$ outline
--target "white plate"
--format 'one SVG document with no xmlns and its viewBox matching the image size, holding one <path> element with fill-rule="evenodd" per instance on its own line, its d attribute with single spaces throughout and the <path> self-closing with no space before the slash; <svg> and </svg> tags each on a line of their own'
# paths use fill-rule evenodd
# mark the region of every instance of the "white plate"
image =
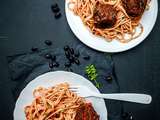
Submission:
<svg viewBox="0 0 160 120">
<path fill-rule="evenodd" d="M 134 47 L 141 43 L 149 34 L 151 31 L 152 30 L 157 18 L 158 8 L 158 4 L 157 0 L 151 0 L 150 7 L 150 8 L 147 12 L 146 10 L 141 20 L 141 24 L 142 24 L 144 28 L 144 32 L 141 35 L 141 36 L 136 39 L 133 40 L 128 43 L 121 43 L 116 40 L 114 40 L 111 42 L 107 42 L 104 38 L 100 37 L 97 36 L 92 34 L 88 28 L 84 25 L 79 17 L 73 14 L 73 12 L 69 10 L 67 5 L 68 1 L 69 0 L 66 0 L 65 6 L 65 10 L 68 23 L 70 27 L 73 32 L 79 39 L 82 42 L 88 46 L 96 50 L 104 52 L 120 52 L 125 51 Z"/>
<path fill-rule="evenodd" d="M 32 81 L 24 88 L 19 97 L 16 103 L 14 111 L 14 120 L 25 120 L 25 116 L 24 109 L 25 106 L 31 104 L 31 103 L 33 100 L 33 90 L 38 87 L 40 86 L 49 87 L 53 86 L 60 83 L 67 82 L 71 85 L 83 85 L 88 87 L 94 91 L 95 92 L 99 93 L 99 91 L 90 81 L 83 77 L 77 74 L 70 72 L 59 71 L 55 72 L 49 72 L 38 77 Z M 107 109 L 106 109 L 104 100 L 99 98 L 89 98 L 86 100 L 91 101 L 91 102 L 93 106 L 96 111 L 100 116 L 100 120 L 107 120 Z"/>
</svg>

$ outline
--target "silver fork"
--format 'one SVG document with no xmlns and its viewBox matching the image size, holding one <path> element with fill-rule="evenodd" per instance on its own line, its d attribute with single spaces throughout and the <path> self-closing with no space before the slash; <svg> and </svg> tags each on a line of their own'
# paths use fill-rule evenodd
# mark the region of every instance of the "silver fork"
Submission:
<svg viewBox="0 0 160 120">
<path fill-rule="evenodd" d="M 110 99 L 124 101 L 139 103 L 144 104 L 150 104 L 152 100 L 152 97 L 149 95 L 145 94 L 129 93 L 118 93 L 106 94 L 102 94 L 94 92 L 90 89 L 88 87 L 82 86 L 72 86 L 71 85 L 70 90 L 78 94 L 79 96 L 84 97 L 97 97 L 99 98 Z"/>
</svg>

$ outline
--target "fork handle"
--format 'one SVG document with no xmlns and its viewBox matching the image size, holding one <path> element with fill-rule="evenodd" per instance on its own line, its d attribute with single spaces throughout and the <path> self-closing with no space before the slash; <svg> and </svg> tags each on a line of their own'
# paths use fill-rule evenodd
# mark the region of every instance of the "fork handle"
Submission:
<svg viewBox="0 0 160 120">
<path fill-rule="evenodd" d="M 144 104 L 150 104 L 152 100 L 152 97 L 150 95 L 144 94 L 129 93 L 116 93 L 118 94 L 114 93 L 112 94 L 95 94 L 92 96 L 108 99 L 119 100 L 123 101 L 134 102 Z"/>
</svg>

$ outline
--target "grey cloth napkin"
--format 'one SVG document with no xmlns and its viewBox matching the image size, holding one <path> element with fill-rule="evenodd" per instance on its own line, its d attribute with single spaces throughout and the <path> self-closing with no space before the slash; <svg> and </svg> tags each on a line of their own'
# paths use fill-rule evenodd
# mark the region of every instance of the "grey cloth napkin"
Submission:
<svg viewBox="0 0 160 120">
<path fill-rule="evenodd" d="M 98 74 L 97 82 L 98 80 L 101 84 L 101 86 L 99 89 L 101 93 L 115 93 L 120 92 L 119 89 L 118 83 L 114 71 L 114 64 L 112 60 L 112 57 L 108 54 L 103 53 L 95 51 L 91 49 L 80 43 L 77 44 L 74 44 L 69 46 L 75 50 L 73 51 L 79 51 L 80 55 L 78 58 L 80 62 L 80 64 L 78 65 L 74 63 L 75 64 L 72 64 L 70 68 L 66 68 L 64 64 L 68 60 L 65 55 L 65 51 L 64 53 L 63 47 L 54 49 L 50 48 L 45 49 L 34 52 L 22 54 L 20 54 L 12 56 L 8 56 L 9 69 L 10 75 L 12 82 L 13 86 L 12 90 L 16 101 L 20 93 L 25 86 L 31 81 L 38 76 L 44 73 L 51 71 L 63 70 L 66 71 L 72 71 L 83 76 L 87 78 L 87 76 L 85 73 L 85 67 L 90 64 L 94 64 L 96 67 Z M 108 119 L 111 120 L 120 120 L 121 118 L 121 104 L 119 101 L 109 100 L 105 100 L 107 109 L 108 111 Z M 56 57 L 56 62 L 60 63 L 58 67 L 53 67 L 52 70 L 49 66 L 50 60 L 43 57 L 48 53 L 49 53 Z M 111 76 L 112 80 L 106 80 L 106 76 Z M 86 56 L 90 56 L 90 60 L 85 60 L 84 57 Z M 91 83 L 92 81 L 94 85 L 94 83 L 92 80 Z"/>
</svg>

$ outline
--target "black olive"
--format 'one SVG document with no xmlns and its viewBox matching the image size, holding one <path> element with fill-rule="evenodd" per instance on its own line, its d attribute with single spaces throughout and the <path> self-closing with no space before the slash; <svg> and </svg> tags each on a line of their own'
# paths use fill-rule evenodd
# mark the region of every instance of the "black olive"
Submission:
<svg viewBox="0 0 160 120">
<path fill-rule="evenodd" d="M 68 60 L 65 64 L 65 67 L 70 67 L 71 66 L 71 62 L 69 61 Z"/>
<path fill-rule="evenodd" d="M 57 6 L 58 7 L 51 6 L 52 12 L 55 13 L 59 12 L 60 10 L 61 9 Z"/>
<path fill-rule="evenodd" d="M 112 80 L 112 76 L 110 75 L 109 74 L 106 78 L 107 81 L 111 81 Z"/>
<path fill-rule="evenodd" d="M 90 56 L 88 55 L 84 56 L 83 55 L 83 59 L 88 60 L 90 59 Z"/>
<path fill-rule="evenodd" d="M 131 115 L 130 114 L 129 120 L 133 120 L 133 116 Z"/>
<path fill-rule="evenodd" d="M 71 48 L 69 50 L 72 55 L 74 54 L 74 50 L 75 49 Z"/>
<path fill-rule="evenodd" d="M 76 56 L 74 57 L 79 57 L 80 54 L 78 50 L 76 51 L 75 51 L 74 55 Z"/>
<path fill-rule="evenodd" d="M 54 62 L 53 65 L 55 67 L 59 67 L 59 63 L 58 62 Z"/>
<path fill-rule="evenodd" d="M 52 41 L 50 40 L 45 40 L 45 44 L 49 46 L 52 45 Z"/>
<path fill-rule="evenodd" d="M 65 51 L 65 54 L 68 59 L 70 57 L 70 53 L 67 51 Z"/>
<path fill-rule="evenodd" d="M 127 120 L 133 120 L 133 117 L 131 113 L 128 113 L 128 115 Z"/>
<path fill-rule="evenodd" d="M 64 47 L 64 51 L 67 51 L 71 48 L 67 45 L 65 46 Z"/>
<path fill-rule="evenodd" d="M 55 13 L 55 18 L 57 19 L 61 17 L 61 13 L 60 12 L 56 12 L 58 13 Z"/>
<path fill-rule="evenodd" d="M 48 53 L 46 54 L 45 55 L 46 60 L 47 59 L 51 59 L 52 57 L 52 55 Z"/>
<path fill-rule="evenodd" d="M 81 62 L 77 59 L 75 59 L 74 61 L 78 66 L 80 63 Z"/>
<path fill-rule="evenodd" d="M 69 70 L 70 72 L 74 72 L 73 71 L 70 67 Z"/>
<path fill-rule="evenodd" d="M 131 113 L 124 112 L 121 116 L 124 120 L 133 120 L 133 117 Z"/>
<path fill-rule="evenodd" d="M 53 3 L 51 7 L 55 8 L 59 6 L 57 5 L 59 4 L 55 3 L 54 4 Z"/>
<path fill-rule="evenodd" d="M 34 52 L 38 51 L 38 48 L 37 47 L 33 47 L 30 49 Z"/>
<path fill-rule="evenodd" d="M 71 56 L 70 55 L 69 60 L 72 64 L 74 62 L 74 58 L 75 57 Z"/>
<path fill-rule="evenodd" d="M 52 61 L 56 61 L 56 56 L 55 55 L 51 57 Z"/>
<path fill-rule="evenodd" d="M 49 61 L 49 68 L 53 68 L 54 66 L 53 67 L 53 62 L 51 61 Z"/>
</svg>

